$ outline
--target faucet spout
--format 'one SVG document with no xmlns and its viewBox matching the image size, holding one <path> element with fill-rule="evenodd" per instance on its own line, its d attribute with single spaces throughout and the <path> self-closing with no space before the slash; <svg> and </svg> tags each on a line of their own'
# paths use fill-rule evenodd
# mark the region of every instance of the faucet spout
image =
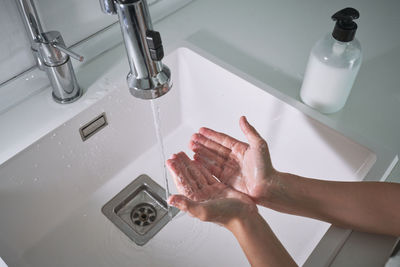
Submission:
<svg viewBox="0 0 400 267">
<path fill-rule="evenodd" d="M 153 30 L 148 5 L 146 0 L 100 0 L 100 4 L 103 11 L 108 14 L 118 14 L 121 30 L 123 37 L 130 67 L 130 71 L 127 76 L 127 81 L 131 94 L 136 97 L 143 99 L 155 99 L 167 93 L 172 88 L 171 77 L 171 73 L 168 67 L 161 62 L 164 54 L 160 33 Z"/>
<path fill-rule="evenodd" d="M 31 37 L 30 40 L 33 41 L 37 42 L 41 39 L 40 34 L 43 32 L 41 24 L 35 7 L 32 1 L 30 1 L 18 0 L 20 4 L 21 10 L 21 14 L 24 19 L 26 29 L 29 36 Z"/>
<path fill-rule="evenodd" d="M 41 34 L 43 31 L 34 3 L 30 0 L 18 0 L 18 5 L 21 15 L 23 19 L 25 28 L 29 38 L 31 45 L 32 52 L 36 61 L 37 66 L 42 70 L 44 70 L 43 63 L 38 54 L 39 46 L 41 39 Z"/>
</svg>

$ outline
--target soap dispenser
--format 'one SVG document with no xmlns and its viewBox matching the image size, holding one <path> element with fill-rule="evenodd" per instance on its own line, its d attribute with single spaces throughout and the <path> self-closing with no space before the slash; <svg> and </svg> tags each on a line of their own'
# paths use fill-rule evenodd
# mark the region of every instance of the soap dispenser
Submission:
<svg viewBox="0 0 400 267">
<path fill-rule="evenodd" d="M 318 41 L 313 47 L 310 54 L 309 59 L 300 93 L 300 97 L 304 103 L 323 113 L 333 113 L 344 107 L 360 67 L 362 59 L 361 47 L 359 41 L 354 37 L 358 26 L 353 20 L 359 18 L 359 12 L 353 8 L 345 8 L 334 14 L 332 18 L 336 23 L 333 31 Z"/>
</svg>

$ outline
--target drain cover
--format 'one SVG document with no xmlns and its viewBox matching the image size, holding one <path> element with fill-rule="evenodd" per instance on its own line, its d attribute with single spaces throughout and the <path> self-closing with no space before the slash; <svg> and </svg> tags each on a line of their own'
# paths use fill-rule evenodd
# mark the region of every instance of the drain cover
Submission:
<svg viewBox="0 0 400 267">
<path fill-rule="evenodd" d="M 156 218 L 157 214 L 156 210 L 152 205 L 145 203 L 137 205 L 134 209 L 133 209 L 131 218 L 134 224 L 140 226 L 147 226 L 154 222 Z"/>
<path fill-rule="evenodd" d="M 165 198 L 165 189 L 152 180 L 148 175 L 141 175 L 103 206 L 102 211 L 105 216 L 109 219 L 125 234 L 138 245 L 142 246 L 146 243 L 166 225 L 170 220 L 168 213 L 168 207 Z M 172 215 L 175 216 L 180 210 L 170 206 Z"/>
</svg>

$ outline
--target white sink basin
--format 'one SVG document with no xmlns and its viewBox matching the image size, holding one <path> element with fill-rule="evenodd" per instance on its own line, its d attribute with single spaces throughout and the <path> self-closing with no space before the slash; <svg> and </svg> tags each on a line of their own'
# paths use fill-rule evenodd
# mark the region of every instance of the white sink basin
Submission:
<svg viewBox="0 0 400 267">
<path fill-rule="evenodd" d="M 201 222 L 181 213 L 142 248 L 137 246 L 111 223 L 101 212 L 102 206 L 139 175 L 145 173 L 163 186 L 162 173 L 154 129 L 150 103 L 130 96 L 125 84 L 126 62 L 124 58 L 92 86 L 102 88 L 106 87 L 113 88 L 106 96 L 58 128 L 48 134 L 0 166 L 0 256 L 11 266 L 248 266 L 247 261 L 235 239 L 228 231 L 214 224 Z M 166 57 L 165 62 L 173 71 L 174 89 L 157 101 L 161 108 L 161 119 L 167 155 L 183 150 L 190 154 L 186 146 L 191 136 L 200 126 L 207 126 L 230 134 L 240 139 L 245 139 L 239 130 L 238 118 L 245 114 L 269 143 L 274 166 L 279 170 L 306 176 L 345 181 L 361 181 L 369 174 L 379 180 L 386 174 L 390 164 L 387 155 L 380 157 L 381 152 L 372 151 L 305 115 L 297 109 L 187 48 L 180 48 Z M 321 257 L 322 263 L 334 254 L 332 250 L 321 250 L 324 255 L 314 253 L 329 236 L 330 224 L 306 218 L 282 214 L 262 208 L 261 212 L 279 238 L 298 264 L 304 264 L 309 256 Z M 109 125 L 83 143 L 77 129 L 103 112 L 108 116 Z M 345 237 L 333 239 L 330 247 L 334 249 L 342 244 Z M 264 84 L 264 90 L 275 91 Z"/>
</svg>

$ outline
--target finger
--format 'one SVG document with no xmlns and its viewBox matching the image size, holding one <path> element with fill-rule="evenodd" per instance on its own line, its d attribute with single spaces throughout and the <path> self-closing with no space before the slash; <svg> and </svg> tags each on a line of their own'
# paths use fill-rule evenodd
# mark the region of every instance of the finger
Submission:
<svg viewBox="0 0 400 267">
<path fill-rule="evenodd" d="M 194 175 L 191 170 L 190 167 L 190 160 L 187 155 L 183 152 L 179 152 L 177 155 L 176 159 L 178 162 L 179 167 L 182 169 L 182 174 L 183 172 L 185 182 L 190 185 L 190 186 L 193 190 L 197 190 L 198 189 Z"/>
<path fill-rule="evenodd" d="M 190 195 L 195 191 L 192 180 L 190 178 L 190 174 L 186 168 L 182 161 L 177 158 L 175 159 L 171 159 L 167 160 L 166 164 L 170 171 L 171 171 L 173 178 L 178 190 L 181 194 Z"/>
<path fill-rule="evenodd" d="M 223 168 L 213 160 L 200 154 L 194 154 L 194 159 L 206 168 L 213 175 L 217 177 L 218 177 L 221 175 Z"/>
<path fill-rule="evenodd" d="M 182 152 L 177 155 L 177 158 L 182 161 L 189 173 L 190 173 L 192 186 L 196 186 L 198 188 L 196 189 L 201 189 L 208 184 L 206 179 L 202 173 L 200 171 L 197 166 L 186 154 Z"/>
<path fill-rule="evenodd" d="M 264 140 L 254 127 L 248 122 L 246 117 L 244 116 L 242 116 L 239 121 L 240 127 L 242 131 L 245 135 L 251 146 L 252 145 L 258 145 Z"/>
<path fill-rule="evenodd" d="M 199 129 L 199 133 L 215 142 L 220 144 L 232 150 L 236 147 L 239 146 L 245 146 L 246 144 L 230 136 L 223 133 L 218 132 L 208 128 L 203 127 Z"/>
<path fill-rule="evenodd" d="M 207 158 L 211 160 L 217 165 L 221 167 L 222 167 L 226 160 L 226 158 L 222 157 L 213 151 L 203 145 L 199 143 L 194 142 L 190 142 L 190 146 L 193 152 Z"/>
<path fill-rule="evenodd" d="M 189 144 L 190 149 L 192 149 L 195 143 L 198 143 L 213 151 L 220 156 L 224 158 L 228 158 L 231 152 L 232 151 L 228 148 L 210 139 L 199 133 L 197 133 L 192 135 L 191 141 Z"/>
<path fill-rule="evenodd" d="M 199 203 L 189 199 L 186 197 L 182 195 L 173 195 L 169 197 L 168 202 L 171 205 L 183 211 L 187 212 L 194 217 L 196 217 L 200 219 L 203 219 L 205 215 L 204 207 Z"/>
<path fill-rule="evenodd" d="M 173 178 L 175 184 L 177 188 L 179 193 L 185 194 L 184 184 L 183 176 L 178 165 L 177 161 L 173 159 L 169 159 L 166 161 L 166 165 L 170 172 Z"/>
<path fill-rule="evenodd" d="M 207 182 L 207 184 L 211 185 L 218 181 L 213 177 L 213 176 L 211 172 L 206 168 L 198 161 L 195 160 L 194 163 L 195 165 L 196 163 L 197 167 L 201 173 L 202 173 L 205 178 Z"/>
</svg>

